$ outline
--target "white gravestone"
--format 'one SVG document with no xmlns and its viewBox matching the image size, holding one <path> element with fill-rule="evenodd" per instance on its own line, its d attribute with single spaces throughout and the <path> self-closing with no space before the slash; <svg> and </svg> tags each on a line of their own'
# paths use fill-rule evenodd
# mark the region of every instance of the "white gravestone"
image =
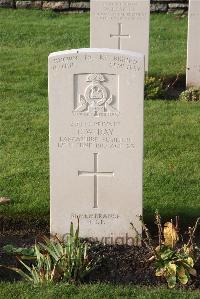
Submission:
<svg viewBox="0 0 200 299">
<path fill-rule="evenodd" d="M 52 53 L 49 57 L 49 102 L 50 124 L 50 178 L 51 200 L 51 234 L 65 235 L 68 231 L 70 220 L 76 224 L 78 216 L 80 220 L 80 236 L 92 238 L 105 243 L 130 243 L 134 234 L 129 222 L 133 222 L 138 231 L 141 232 L 141 225 L 137 216 L 142 214 L 142 188 L 143 166 L 143 117 L 144 55 L 127 51 L 101 49 L 81 49 Z"/>
<path fill-rule="evenodd" d="M 90 46 L 93 48 L 101 48 L 120 49 L 138 52 L 145 54 L 145 69 L 148 70 L 148 62 L 149 40 L 149 30 L 150 8 L 150 0 L 133 0 L 129 1 L 123 0 L 91 0 L 90 15 Z"/>
<path fill-rule="evenodd" d="M 200 29 L 200 0 L 190 0 L 189 6 L 188 21 L 188 43 L 187 56 L 187 60 L 186 83 L 187 87 L 200 87 L 200 33 L 199 35 Z"/>
</svg>

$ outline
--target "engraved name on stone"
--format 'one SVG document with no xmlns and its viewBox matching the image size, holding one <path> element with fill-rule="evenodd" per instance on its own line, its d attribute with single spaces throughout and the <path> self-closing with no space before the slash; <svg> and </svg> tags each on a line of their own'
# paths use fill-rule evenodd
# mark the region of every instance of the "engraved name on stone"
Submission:
<svg viewBox="0 0 200 299">
<path fill-rule="evenodd" d="M 143 101 L 144 67 L 144 56 L 133 52 L 103 49 L 82 49 L 52 53 L 49 57 L 49 106 L 50 128 L 50 173 L 51 219 L 51 233 L 65 235 L 70 222 L 80 218 L 80 233 L 82 237 L 93 237 L 103 241 L 110 236 L 115 239 L 134 235 L 129 222 L 133 222 L 138 231 L 142 231 L 137 215 L 142 215 L 142 181 L 143 147 Z"/>
</svg>

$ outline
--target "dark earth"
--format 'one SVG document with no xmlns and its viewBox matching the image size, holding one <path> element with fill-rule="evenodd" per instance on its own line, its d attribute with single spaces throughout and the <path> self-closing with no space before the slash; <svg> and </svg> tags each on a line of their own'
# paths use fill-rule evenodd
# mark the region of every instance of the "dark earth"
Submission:
<svg viewBox="0 0 200 299">
<path fill-rule="evenodd" d="M 152 263 L 148 261 L 152 254 L 150 253 L 148 249 L 144 247 L 140 247 L 124 245 L 110 245 L 94 244 L 90 246 L 89 254 L 89 258 L 97 262 L 95 269 L 86 277 L 85 282 L 109 282 L 119 284 L 130 284 L 128 283 L 150 285 L 152 284 L 157 285 L 163 282 L 154 276 L 155 271 Z M 8 254 L 3 251 L 3 246 L 11 244 L 17 247 L 29 247 L 35 244 L 35 239 L 39 239 L 41 237 L 37 237 L 27 234 L 21 234 L 15 235 L 10 232 L 10 235 L 4 234 L 0 234 L 0 255 L 1 265 L 3 265 L 19 267 L 20 265 L 15 256 Z M 0 280 L 5 281 L 10 281 L 19 280 L 20 276 L 14 272 L 3 267 L 4 268 L 0 268 Z"/>
<path fill-rule="evenodd" d="M 89 259 L 92 259 L 97 262 L 96 266 L 85 279 L 84 283 L 99 282 L 109 282 L 115 284 L 130 284 L 158 286 L 159 285 L 166 285 L 166 281 L 162 278 L 155 277 L 155 269 L 153 263 L 148 259 L 153 255 L 144 244 L 140 247 L 124 245 L 104 245 L 96 243 L 98 244 L 92 244 L 89 250 Z M 48 229 L 44 229 L 43 231 L 35 229 L 33 231 L 29 230 L 28 232 L 20 231 L 7 230 L 3 232 L 0 232 L 0 264 L 3 265 L 19 267 L 19 263 L 15 256 L 7 254 L 3 250 L 3 246 L 11 244 L 17 247 L 29 247 L 35 244 L 35 240 L 39 240 L 42 235 L 48 235 L 47 232 Z M 3 267 L 0 267 L 0 281 L 5 281 L 10 282 L 17 281 L 21 279 L 19 275 L 12 271 Z M 197 277 L 192 279 L 188 285 L 183 288 L 195 289 L 200 288 L 200 259 L 198 259 L 194 267 L 198 273 Z M 177 286 L 182 288 L 184 286 Z"/>
</svg>

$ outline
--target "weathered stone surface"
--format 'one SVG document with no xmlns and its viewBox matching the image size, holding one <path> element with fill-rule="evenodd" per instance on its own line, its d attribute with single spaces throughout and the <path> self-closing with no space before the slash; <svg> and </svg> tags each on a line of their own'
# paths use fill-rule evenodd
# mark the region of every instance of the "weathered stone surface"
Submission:
<svg viewBox="0 0 200 299">
<path fill-rule="evenodd" d="M 188 0 L 151 0 L 151 12 L 170 12 L 174 13 L 179 12 L 183 12 L 181 13 L 187 12 L 188 4 Z M 67 0 L 65 1 L 44 1 L 44 9 L 61 10 L 67 10 L 69 5 Z M 42 5 L 43 1 L 38 1 L 30 0 L 28 1 L 17 1 L 17 8 L 42 8 Z M 76 2 L 76 1 L 71 3 L 71 8 L 73 11 L 78 10 L 78 12 L 84 12 L 84 11 L 89 9 L 90 7 L 90 2 L 86 1 L 80 1 Z M 14 0 L 0 0 L 0 7 L 11 7 L 15 8 L 15 5 L 16 1 Z"/>
<path fill-rule="evenodd" d="M 11 0 L 0 0 L 0 7 L 5 8 L 11 8 L 13 5 L 13 1 Z"/>
<path fill-rule="evenodd" d="M 123 239 L 135 237 L 135 233 L 130 225 L 131 221 L 139 232 L 141 232 L 141 224 L 137 216 L 142 214 L 143 140 L 143 113 L 144 91 L 144 55 L 128 51 L 104 49 L 79 49 L 75 50 L 52 53 L 49 57 L 49 106 L 50 128 L 50 166 L 51 210 L 51 233 L 64 236 L 68 231 L 69 224 L 72 220 L 76 224 L 78 216 L 80 223 L 80 237 L 97 238 L 101 243 L 113 239 L 114 244 Z"/>
<path fill-rule="evenodd" d="M 43 1 L 35 1 L 32 3 L 32 7 L 35 8 L 39 9 L 43 7 L 42 6 Z"/>
<path fill-rule="evenodd" d="M 24 8 L 22 9 L 27 8 L 31 8 L 32 6 L 32 1 L 17 1 L 16 4 L 16 8 Z"/>
<path fill-rule="evenodd" d="M 183 9 L 168 9 L 168 13 L 171 13 L 177 15 L 184 15 L 185 14 L 185 10 Z"/>
<path fill-rule="evenodd" d="M 89 9 L 90 7 L 90 2 L 85 2 L 81 1 L 83 2 L 72 2 L 70 6 L 70 8 L 77 9 Z"/>
<path fill-rule="evenodd" d="M 168 5 L 166 4 L 157 3 L 153 3 L 152 5 L 151 3 L 151 12 L 167 12 L 168 8 Z"/>
<path fill-rule="evenodd" d="M 24 8 L 22 9 L 31 8 L 35 8 L 39 9 L 42 8 L 42 1 L 17 1 L 16 4 L 16 8 Z"/>
<path fill-rule="evenodd" d="M 183 9 L 188 7 L 188 5 L 183 3 L 169 3 L 168 7 L 169 5 L 169 8 L 174 9 L 182 9 L 183 7 Z"/>
<path fill-rule="evenodd" d="M 57 2 L 53 1 L 44 1 L 43 4 L 43 9 L 49 9 L 62 11 L 63 10 L 67 10 L 69 8 L 69 4 L 68 1 L 61 1 Z"/>
</svg>

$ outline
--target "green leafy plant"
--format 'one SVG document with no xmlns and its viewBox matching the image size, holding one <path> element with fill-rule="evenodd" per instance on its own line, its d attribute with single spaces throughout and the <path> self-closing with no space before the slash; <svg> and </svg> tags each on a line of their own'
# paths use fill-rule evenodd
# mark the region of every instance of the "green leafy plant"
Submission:
<svg viewBox="0 0 200 299">
<path fill-rule="evenodd" d="M 145 99 L 149 100 L 151 99 L 155 99 L 163 96 L 164 92 L 163 87 L 163 81 L 161 79 L 153 77 L 150 77 L 146 76 L 145 79 L 145 88 L 144 93 L 145 95 Z"/>
<path fill-rule="evenodd" d="M 66 239 L 64 242 L 59 240 L 56 236 L 56 242 L 53 242 L 45 237 L 45 244 L 40 243 L 40 247 L 50 255 L 53 261 L 53 263 L 57 265 L 56 270 L 61 278 L 63 280 L 69 282 L 77 282 L 82 281 L 85 276 L 93 269 L 94 265 L 93 261 L 89 261 L 87 253 L 88 251 L 88 245 L 86 242 L 82 242 L 79 237 L 79 223 L 76 231 L 74 230 L 73 223 L 71 223 L 70 228 L 70 233 L 66 235 Z"/>
<path fill-rule="evenodd" d="M 23 262 L 22 259 L 18 258 L 19 262 L 23 265 L 26 270 L 27 271 L 23 271 L 22 269 L 11 267 L 9 268 L 16 272 L 24 278 L 25 280 L 30 282 L 34 284 L 34 285 L 48 283 L 53 282 L 57 280 L 57 275 L 56 266 L 57 266 L 52 260 L 50 255 L 46 253 L 42 253 L 39 246 L 35 244 L 34 251 L 34 257 L 32 257 L 36 260 L 35 263 L 30 266 Z"/>
<path fill-rule="evenodd" d="M 161 218 L 158 212 L 156 210 L 155 217 L 155 222 L 157 226 L 158 234 L 158 244 L 155 243 L 150 234 L 148 227 L 143 222 L 142 218 L 140 218 L 143 228 L 144 236 L 142 240 L 149 249 L 153 256 L 148 260 L 154 262 L 156 271 L 155 270 L 155 275 L 159 277 L 164 277 L 166 280 L 169 288 L 174 288 L 177 282 L 179 282 L 184 285 L 188 283 L 192 276 L 196 276 L 196 271 L 194 268 L 195 260 L 195 253 L 197 248 L 194 242 L 195 233 L 200 220 L 200 218 L 198 218 L 194 226 L 188 228 L 188 234 L 189 238 L 187 243 L 180 242 L 179 230 L 178 223 L 178 217 L 176 217 L 176 225 L 174 225 L 172 219 L 170 222 L 166 222 L 163 227 L 161 222 Z"/>
<path fill-rule="evenodd" d="M 157 248 L 155 258 L 156 276 L 160 276 L 164 277 L 167 281 L 169 289 L 170 288 L 174 288 L 177 282 L 179 281 L 183 285 L 187 284 L 190 279 L 190 275 L 196 276 L 196 270 L 192 267 L 194 267 L 194 259 L 191 255 L 191 253 L 187 246 L 185 245 L 178 249 L 172 248 L 168 246 L 162 245 L 163 246 Z"/>
<path fill-rule="evenodd" d="M 8 267 L 13 270 L 19 274 L 26 280 L 36 285 L 41 284 L 62 281 L 69 283 L 82 281 L 85 276 L 95 267 L 93 261 L 89 261 L 87 253 L 88 251 L 88 244 L 80 240 L 79 235 L 79 221 L 78 226 L 76 230 L 75 230 L 72 222 L 70 228 L 70 233 L 66 235 L 66 240 L 60 240 L 57 236 L 53 239 L 43 238 L 44 242 L 43 243 L 39 243 L 34 246 L 34 251 L 32 257 L 25 255 L 26 251 L 23 251 L 23 258 L 18 257 L 19 261 L 25 269 L 25 272 L 21 269 L 14 267 Z M 28 258 L 33 260 L 31 264 L 26 264 L 23 260 Z M 21 248 L 18 252 L 15 248 L 14 252 L 16 253 L 22 252 Z"/>
<path fill-rule="evenodd" d="M 181 101 L 192 102 L 196 102 L 200 101 L 200 89 L 198 88 L 191 87 L 190 89 L 189 87 L 189 89 L 185 91 L 180 94 L 179 99 Z"/>
<path fill-rule="evenodd" d="M 2 251 L 3 249 L 3 252 L 8 254 L 13 255 L 29 257 L 29 256 L 31 257 L 35 255 L 35 251 L 34 247 L 26 248 L 20 247 L 16 247 L 10 244 L 3 246 Z"/>
</svg>

